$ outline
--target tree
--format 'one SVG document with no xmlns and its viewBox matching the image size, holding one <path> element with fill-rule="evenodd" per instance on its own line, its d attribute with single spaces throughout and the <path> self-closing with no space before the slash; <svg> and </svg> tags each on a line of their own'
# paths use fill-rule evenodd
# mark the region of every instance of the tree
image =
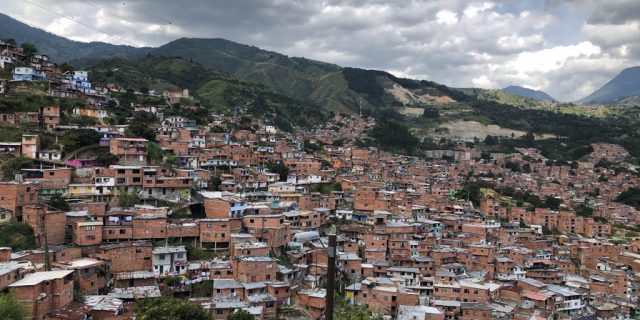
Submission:
<svg viewBox="0 0 640 320">
<path fill-rule="evenodd" d="M 436 119 L 440 117 L 439 111 L 437 109 L 429 107 L 428 107 L 423 110 L 423 114 L 422 116 L 423 118 L 432 119 Z"/>
<path fill-rule="evenodd" d="M 380 148 L 386 151 L 395 152 L 399 152 L 412 155 L 418 145 L 419 141 L 416 137 L 412 135 L 407 126 L 395 122 L 384 120 L 379 120 L 369 134 Z"/>
<path fill-rule="evenodd" d="M 95 161 L 102 166 L 107 167 L 113 164 L 116 164 L 119 160 L 118 156 L 115 155 L 107 151 L 105 151 L 97 153 Z"/>
<path fill-rule="evenodd" d="M 136 204 L 138 204 L 142 201 L 137 196 L 131 193 L 124 192 L 122 189 L 118 194 L 118 199 L 117 203 L 118 207 L 132 207 Z"/>
<path fill-rule="evenodd" d="M 544 207 L 548 208 L 552 210 L 559 210 L 560 205 L 562 204 L 562 200 L 558 198 L 551 196 L 546 196 L 545 199 L 544 203 Z"/>
<path fill-rule="evenodd" d="M 14 294 L 12 292 L 0 295 L 0 314 L 2 314 L 2 319 L 9 320 L 21 320 L 26 318 L 28 313 L 26 308 L 22 305 Z"/>
<path fill-rule="evenodd" d="M 640 188 L 636 187 L 631 187 L 618 195 L 616 199 L 617 202 L 620 202 L 630 206 L 632 206 L 637 209 L 640 209 Z"/>
<path fill-rule="evenodd" d="M 289 169 L 286 165 L 278 163 L 271 163 L 267 164 L 267 167 L 271 172 L 279 174 L 279 181 L 287 181 L 287 178 L 289 173 Z"/>
<path fill-rule="evenodd" d="M 92 129 L 73 129 L 66 132 L 62 138 L 60 139 L 60 143 L 64 146 L 63 151 L 67 153 L 83 147 L 99 143 L 101 135 L 96 131 Z"/>
<path fill-rule="evenodd" d="M 491 135 L 487 135 L 484 140 L 483 143 L 489 146 L 496 145 L 499 143 L 499 138 Z"/>
<path fill-rule="evenodd" d="M 165 161 L 164 161 L 166 166 L 173 167 L 177 167 L 179 163 L 179 162 L 176 156 L 172 154 L 170 154 L 166 156 Z"/>
<path fill-rule="evenodd" d="M 138 138 L 142 138 L 146 139 L 150 141 L 155 141 L 155 133 L 154 129 L 150 127 L 150 123 L 138 120 L 134 120 L 126 130 L 125 133 L 127 137 Z"/>
<path fill-rule="evenodd" d="M 68 62 L 64 62 L 59 66 L 62 72 L 70 72 L 75 70 L 75 67 L 69 63 Z"/>
<path fill-rule="evenodd" d="M 337 296 L 336 312 L 335 310 L 334 318 L 337 320 L 380 320 L 383 318 L 379 315 L 375 314 L 365 307 L 364 306 L 352 305 L 347 304 L 345 300 Z"/>
<path fill-rule="evenodd" d="M 155 142 L 151 141 L 150 141 L 148 145 L 147 153 L 148 155 L 148 161 L 151 163 L 159 163 L 163 158 L 163 151 L 160 146 L 160 145 Z"/>
<path fill-rule="evenodd" d="M 228 316 L 227 320 L 252 320 L 256 319 L 254 315 L 247 311 L 243 309 L 237 309 L 236 311 Z"/>
<path fill-rule="evenodd" d="M 31 56 L 37 53 L 38 51 L 37 47 L 34 44 L 30 43 L 23 43 L 21 46 L 21 47 L 27 55 Z"/>
<path fill-rule="evenodd" d="M 50 198 L 49 205 L 52 209 L 63 211 L 70 211 L 70 207 L 63 196 L 59 193 L 56 193 Z"/>
<path fill-rule="evenodd" d="M 14 46 L 18 45 L 17 44 L 16 40 L 12 38 L 8 38 L 10 39 L 5 39 L 1 40 L 3 41 L 9 45 Z"/>
<path fill-rule="evenodd" d="M 222 182 L 222 181 L 219 175 L 218 175 L 211 177 L 210 187 L 209 185 L 210 190 L 217 191 L 221 190 L 220 189 L 220 186 Z"/>
<path fill-rule="evenodd" d="M 142 300 L 135 308 L 134 313 L 136 319 L 143 320 L 206 320 L 211 319 L 209 315 L 202 307 L 184 300 L 169 296 L 164 296 L 160 298 Z"/>
<path fill-rule="evenodd" d="M 37 248 L 36 241 L 33 229 L 28 225 L 24 223 L 9 223 L 4 225 L 0 226 L 0 246 L 5 247 L 11 247 L 13 251 L 17 251 L 33 249 Z"/>
</svg>

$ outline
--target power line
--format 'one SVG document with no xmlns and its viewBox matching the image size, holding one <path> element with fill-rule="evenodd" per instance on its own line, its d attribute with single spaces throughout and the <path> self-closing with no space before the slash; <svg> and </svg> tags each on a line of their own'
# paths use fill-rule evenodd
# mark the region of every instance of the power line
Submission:
<svg viewBox="0 0 640 320">
<path fill-rule="evenodd" d="M 96 28 L 71 17 L 57 12 L 47 8 L 39 4 L 26 0 L 21 0 L 27 3 L 54 14 L 84 26 L 90 29 L 107 35 L 125 42 L 130 44 L 136 47 L 140 47 L 140 45 L 119 36 L 115 34 L 104 31 Z"/>
<path fill-rule="evenodd" d="M 83 3 L 86 5 L 102 11 L 107 14 L 117 18 L 123 21 L 125 21 L 139 26 L 143 28 L 147 26 L 143 24 L 136 21 L 133 21 L 127 18 L 120 15 L 107 10 L 106 9 L 93 4 L 87 1 L 82 0 L 78 0 L 78 1 Z"/>
</svg>

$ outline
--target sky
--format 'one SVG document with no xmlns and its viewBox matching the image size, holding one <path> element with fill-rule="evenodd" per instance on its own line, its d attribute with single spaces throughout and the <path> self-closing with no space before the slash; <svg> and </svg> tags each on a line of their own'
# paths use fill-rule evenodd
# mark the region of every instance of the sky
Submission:
<svg viewBox="0 0 640 320">
<path fill-rule="evenodd" d="M 498 89 L 513 84 L 544 91 L 562 101 L 574 101 L 587 95 L 604 84 L 624 68 L 640 65 L 640 0 L 523 0 L 501 1 L 465 0 L 332 0 L 328 1 L 312 0 L 184 0 L 180 1 L 154 0 L 120 1 L 100 0 L 0 0 L 0 11 L 21 21 L 61 36 L 80 41 L 95 41 L 142 46 L 158 46 L 182 37 L 222 38 L 293 56 L 299 56 L 346 66 L 385 70 L 397 76 L 430 80 L 454 87 L 476 87 Z M 52 12 L 64 15 L 82 23 L 77 23 Z"/>
</svg>

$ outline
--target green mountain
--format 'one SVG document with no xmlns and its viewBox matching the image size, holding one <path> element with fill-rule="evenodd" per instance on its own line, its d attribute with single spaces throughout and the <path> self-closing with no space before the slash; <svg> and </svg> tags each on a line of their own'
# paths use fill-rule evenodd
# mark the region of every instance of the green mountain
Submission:
<svg viewBox="0 0 640 320">
<path fill-rule="evenodd" d="M 102 42 L 92 42 L 88 43 L 70 40 L 53 34 L 40 29 L 29 26 L 14 19 L 9 16 L 0 13 L 0 39 L 14 39 L 18 44 L 28 42 L 36 44 L 39 53 L 46 54 L 54 61 L 61 62 L 77 59 L 86 58 L 95 58 L 116 55 L 142 55 L 148 52 L 152 48 L 139 48 L 123 45 L 114 45 Z"/>
<path fill-rule="evenodd" d="M 514 152 L 514 147 L 538 147 L 544 155 L 557 160 L 574 160 L 588 154 L 592 142 L 609 142 L 621 144 L 635 156 L 640 156 L 640 118 L 634 118 L 632 113 L 605 113 L 600 117 L 575 111 L 583 106 L 567 105 L 542 106 L 534 100 L 496 90 L 470 89 L 454 89 L 429 81 L 398 78 L 386 72 L 343 67 L 302 58 L 294 58 L 221 39 L 179 39 L 158 48 L 136 48 L 95 43 L 82 44 L 58 37 L 13 21 L 5 21 L 0 27 L 4 38 L 14 38 L 19 42 L 32 42 L 56 61 L 79 59 L 72 64 L 90 70 L 93 83 L 117 83 L 128 89 L 152 88 L 157 90 L 187 88 L 209 110 L 230 111 L 237 107 L 245 108 L 254 115 L 271 119 L 275 124 L 285 129 L 298 125 L 312 125 L 324 121 L 331 112 L 361 113 L 375 117 L 380 121 L 379 132 L 371 132 L 376 145 L 392 150 L 395 145 L 406 151 L 419 153 L 424 148 L 455 148 L 454 144 L 446 143 L 434 146 L 433 142 L 418 146 L 409 133 L 423 137 L 429 142 L 436 132 L 446 132 L 450 123 L 466 124 L 462 120 L 487 125 L 493 124 L 526 133 L 526 138 L 504 138 L 497 145 L 493 139 L 486 150 L 497 152 Z M 637 79 L 636 71 L 624 73 L 623 81 L 611 81 L 618 88 L 623 87 L 624 94 L 633 93 L 633 79 Z M 92 59 L 96 56 L 111 56 L 117 53 L 123 53 L 118 57 Z M 534 134 L 548 134 L 546 139 L 533 139 Z M 119 115 L 117 122 L 126 121 L 128 115 Z M 131 100 L 131 95 L 121 94 L 117 98 Z M 8 22 L 19 31 L 6 26 Z M 182 112 L 180 108 L 171 112 Z"/>
<path fill-rule="evenodd" d="M 604 104 L 615 103 L 617 102 L 633 96 L 640 96 L 640 66 L 632 67 L 623 70 L 617 75 L 603 86 L 588 96 L 580 100 L 582 103 L 589 104 Z"/>
<path fill-rule="evenodd" d="M 206 67 L 227 73 L 236 78 L 261 84 L 273 91 L 300 101 L 317 105 L 324 109 L 339 113 L 349 113 L 358 112 L 361 107 L 366 111 L 396 106 L 422 106 L 438 99 L 432 95 L 428 85 L 408 88 L 403 87 L 396 78 L 387 73 L 377 72 L 368 73 L 366 77 L 357 74 L 356 69 L 344 68 L 336 65 L 303 58 L 292 57 L 223 39 L 202 39 L 184 38 L 173 41 L 157 48 L 140 48 L 96 42 L 86 43 L 70 40 L 24 24 L 6 15 L 0 14 L 0 38 L 14 38 L 18 43 L 29 42 L 34 43 L 41 53 L 48 54 L 53 61 L 60 62 L 73 60 L 76 67 L 86 67 L 96 58 L 111 56 L 130 57 L 141 57 L 150 53 L 155 56 L 178 57 L 201 64 Z M 378 92 L 369 92 L 359 80 L 369 81 L 368 87 L 375 82 L 380 87 Z M 161 83 L 151 83 L 148 85 L 161 85 Z"/>
<path fill-rule="evenodd" d="M 152 88 L 158 90 L 175 90 L 187 88 L 203 106 L 218 112 L 230 112 L 236 107 L 247 107 L 249 113 L 266 117 L 272 120 L 279 126 L 287 130 L 295 126 L 307 126 L 315 124 L 326 119 L 325 113 L 315 105 L 307 102 L 297 100 L 272 91 L 263 85 L 238 79 L 225 73 L 205 67 L 197 63 L 174 57 L 163 57 L 149 55 L 136 59 L 128 59 L 120 57 L 113 57 L 81 62 L 90 70 L 93 83 L 116 83 L 123 88 L 138 90 L 142 88 Z"/>
<path fill-rule="evenodd" d="M 425 105 L 436 100 L 438 92 L 431 89 L 432 83 L 401 79 L 383 71 L 373 71 L 350 68 L 343 68 L 335 65 L 303 58 L 291 57 L 222 39 L 204 39 L 182 38 L 166 44 L 152 51 L 153 55 L 179 56 L 228 73 L 242 79 L 263 84 L 276 92 L 298 99 L 314 103 L 334 112 L 354 112 L 359 110 L 361 106 L 365 109 L 371 109 L 398 106 L 416 106 Z"/>
<path fill-rule="evenodd" d="M 519 86 L 509 86 L 501 90 L 503 91 L 515 95 L 533 99 L 538 101 L 549 102 L 554 102 L 558 101 L 546 93 L 542 91 L 529 89 Z"/>
</svg>

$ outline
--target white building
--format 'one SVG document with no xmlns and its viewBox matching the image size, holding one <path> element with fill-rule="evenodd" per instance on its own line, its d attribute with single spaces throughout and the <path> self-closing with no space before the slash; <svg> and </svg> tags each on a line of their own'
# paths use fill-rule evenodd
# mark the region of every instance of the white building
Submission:
<svg viewBox="0 0 640 320">
<path fill-rule="evenodd" d="M 153 249 L 152 265 L 154 274 L 158 276 L 168 276 L 181 274 L 185 274 L 188 268 L 187 253 L 185 246 L 168 246 L 166 247 L 158 247 Z"/>
</svg>

